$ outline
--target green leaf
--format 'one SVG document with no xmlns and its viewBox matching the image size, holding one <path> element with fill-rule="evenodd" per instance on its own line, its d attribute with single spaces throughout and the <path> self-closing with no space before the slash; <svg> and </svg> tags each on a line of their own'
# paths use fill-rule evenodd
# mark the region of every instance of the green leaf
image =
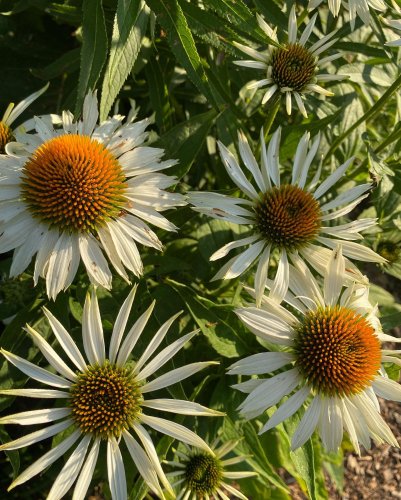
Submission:
<svg viewBox="0 0 401 500">
<path fill-rule="evenodd" d="M 218 106 L 206 75 L 191 32 L 189 28 L 184 14 L 177 0 L 148 0 L 147 3 L 157 16 L 157 21 L 167 33 L 167 39 L 172 51 L 180 64 L 184 67 L 188 76 L 201 93 L 202 92 L 211 104 L 218 110 Z"/>
<path fill-rule="evenodd" d="M 151 107 L 155 112 L 155 117 L 156 123 L 160 131 L 164 132 L 172 127 L 172 122 L 171 117 L 173 113 L 172 106 L 171 108 L 168 88 L 159 62 L 155 57 L 151 57 L 145 67 L 145 71 L 147 82 L 147 86 L 149 90 L 149 95 Z"/>
<path fill-rule="evenodd" d="M 222 356 L 229 358 L 238 357 L 248 352 L 246 342 L 239 336 L 238 331 L 216 314 L 209 308 L 204 306 L 193 291 L 186 286 L 182 284 L 169 280 L 170 285 L 178 292 L 191 314 L 203 333 L 208 339 L 212 347 Z"/>
<path fill-rule="evenodd" d="M 17 476 L 19 471 L 20 466 L 20 462 L 19 453 L 17 450 L 8 451 L 6 450 L 5 452 L 11 464 L 13 471 L 13 478 L 14 480 Z M 0 440 L 2 443 L 6 443 L 10 441 L 11 441 L 11 439 L 4 427 L 0 427 Z"/>
<path fill-rule="evenodd" d="M 61 57 L 60 57 L 50 64 L 43 68 L 33 68 L 31 71 L 33 75 L 44 80 L 49 80 L 55 78 L 60 75 L 66 73 L 71 73 L 79 69 L 79 59 L 80 49 L 73 49 L 63 54 Z"/>
<path fill-rule="evenodd" d="M 168 171 L 169 175 L 175 175 L 179 179 L 185 175 L 189 170 L 197 155 L 204 145 L 207 136 L 216 116 L 214 109 L 207 112 L 197 115 L 182 123 L 177 125 L 160 137 L 154 145 L 165 149 L 165 157 L 178 159 L 179 163 Z"/>
<path fill-rule="evenodd" d="M 80 114 L 82 105 L 84 98 L 88 91 L 94 89 L 106 60 L 108 45 L 106 28 L 102 2 L 94 2 L 90 0 L 83 0 L 83 32 L 81 54 L 80 74 L 79 78 L 76 108 L 76 115 Z"/>
<path fill-rule="evenodd" d="M 100 106 L 100 120 L 102 121 L 106 119 L 115 99 L 129 74 L 134 64 L 140 50 L 143 37 L 146 31 L 149 15 L 148 9 L 144 7 L 141 0 L 119 0 L 117 7 L 114 23 L 109 60 L 106 69 L 102 89 L 102 94 Z"/>
</svg>

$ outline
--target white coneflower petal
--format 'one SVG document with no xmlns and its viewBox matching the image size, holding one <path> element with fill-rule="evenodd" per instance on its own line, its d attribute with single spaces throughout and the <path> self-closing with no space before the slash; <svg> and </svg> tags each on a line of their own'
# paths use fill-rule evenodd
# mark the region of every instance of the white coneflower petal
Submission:
<svg viewBox="0 0 401 500">
<path fill-rule="evenodd" d="M 0 446 L 0 450 L 15 450 L 36 443 L 53 436 L 65 430 L 72 425 L 73 421 L 68 419 L 60 422 L 26 435 L 13 441 L 7 443 Z"/>
<path fill-rule="evenodd" d="M 60 388 L 67 388 L 67 389 L 71 387 L 71 382 L 61 377 L 35 365 L 26 360 L 2 349 L 0 351 L 9 362 L 10 362 L 29 377 L 34 379 L 45 384 Z"/>
<path fill-rule="evenodd" d="M 116 499 L 128 498 L 124 466 L 119 444 L 123 437 L 138 470 L 151 490 L 163 498 L 160 482 L 172 494 L 172 489 L 162 469 L 150 436 L 142 424 L 149 425 L 154 429 L 184 442 L 210 450 L 207 444 L 193 432 L 181 425 L 163 418 L 154 417 L 146 414 L 147 410 L 153 410 L 176 414 L 200 416 L 220 416 L 224 414 L 191 401 L 168 399 L 145 399 L 149 392 L 159 390 L 181 381 L 216 362 L 199 362 L 176 368 L 154 378 L 155 371 L 166 363 L 195 335 L 197 331 L 184 335 L 149 360 L 165 337 L 169 328 L 180 313 L 171 317 L 161 326 L 140 356 L 137 364 L 127 362 L 153 311 L 154 303 L 139 317 L 123 339 L 136 290 L 134 286 L 118 313 L 108 352 L 114 355 L 113 361 L 107 358 L 100 312 L 95 291 L 87 295 L 83 311 L 82 329 L 85 354 L 89 359 L 89 364 L 84 359 L 70 335 L 54 316 L 46 310 L 46 315 L 55 334 L 70 361 L 78 370 L 74 372 L 39 333 L 27 325 L 27 330 L 40 348 L 50 365 L 65 378 L 47 371 L 5 350 L 0 350 L 5 358 L 26 374 L 39 381 L 66 390 L 26 389 L 1 390 L 0 394 L 52 399 L 60 397 L 68 400 L 65 408 L 41 409 L 8 415 L 0 419 L 1 424 L 29 425 L 47 423 L 51 425 L 0 446 L 0 450 L 13 450 L 36 443 L 66 431 L 74 430 L 70 436 L 33 464 L 14 481 L 11 488 L 26 481 L 50 465 L 67 451 L 76 441 L 80 440 L 57 477 L 49 494 L 50 499 L 59 499 L 76 483 L 73 495 L 74 500 L 85 498 L 96 464 L 101 439 L 107 441 L 107 474 L 112 497 Z M 131 428 L 137 433 L 143 448 L 134 439 L 130 433 Z"/>
<path fill-rule="evenodd" d="M 275 303 L 271 297 L 262 297 L 261 308 L 247 306 L 235 311 L 243 323 L 258 337 L 283 346 L 285 352 L 260 353 L 236 362 L 229 369 L 230 374 L 258 376 L 271 371 L 282 370 L 266 378 L 254 378 L 231 386 L 248 395 L 238 407 L 246 419 L 258 417 L 271 407 L 279 403 L 284 396 L 288 396 L 259 432 L 268 431 L 298 411 L 304 404 L 307 408 L 292 438 L 292 449 L 302 446 L 311 436 L 315 429 L 319 433 L 325 448 L 330 451 L 336 451 L 341 444 L 344 428 L 348 433 L 355 448 L 359 454 L 359 443 L 368 448 L 372 439 L 377 443 L 387 443 L 398 447 L 396 439 L 380 414 L 379 396 L 396 401 L 401 401 L 401 389 L 399 384 L 387 377 L 381 365 L 383 361 L 391 362 L 398 351 L 382 350 L 381 341 L 390 341 L 394 338 L 382 333 L 377 314 L 377 307 L 370 305 L 367 286 L 347 268 L 348 264 L 341 251 L 342 243 L 326 257 L 323 292 L 305 262 L 298 256 L 290 266 L 289 290 L 285 295 L 283 305 Z M 273 280 L 267 280 L 267 288 L 272 289 L 274 284 Z M 288 318 L 284 313 L 286 304 L 290 307 Z M 297 301 L 302 301 L 306 308 L 297 307 Z M 281 332 L 286 332 L 284 340 L 280 340 Z"/>
<path fill-rule="evenodd" d="M 128 358 L 131 352 L 135 346 L 147 323 L 153 311 L 155 305 L 155 301 L 153 301 L 146 311 L 140 316 L 129 331 L 123 343 L 119 349 L 116 362 L 117 365 L 124 365 Z"/>
<path fill-rule="evenodd" d="M 314 29 L 317 13 L 310 19 L 297 42 L 297 30 L 296 9 L 294 4 L 289 14 L 287 43 L 277 47 L 273 47 L 266 53 L 262 53 L 248 46 L 234 42 L 235 46 L 254 60 L 234 61 L 235 65 L 256 69 L 264 70 L 268 78 L 250 82 L 246 87 L 254 89 L 268 87 L 262 99 L 262 106 L 277 92 L 285 95 L 285 102 L 287 114 L 291 114 L 292 108 L 292 95 L 300 111 L 307 118 L 307 111 L 300 95 L 312 92 L 325 93 L 325 95 L 332 95 L 332 93 L 324 90 L 313 82 L 318 81 L 324 81 L 317 72 L 322 65 L 335 59 L 339 55 L 319 61 L 318 57 L 320 53 L 326 50 L 338 40 L 333 38 L 334 32 L 323 37 L 310 47 L 305 47 Z M 278 41 L 275 33 L 257 13 L 257 20 L 261 28 L 269 38 Z M 331 80 L 342 80 L 344 75 L 331 75 Z"/>
<path fill-rule="evenodd" d="M 186 365 L 183 367 L 177 368 L 167 372 L 153 380 L 143 385 L 141 391 L 143 393 L 149 392 L 162 389 L 178 382 L 194 374 L 208 366 L 219 364 L 215 362 L 197 362 Z M 144 376 L 142 374 L 138 374 L 138 378 L 142 378 Z"/>
<path fill-rule="evenodd" d="M 198 436 L 196 434 L 180 424 L 175 423 L 162 418 L 145 415 L 141 414 L 141 421 L 151 427 L 157 431 L 170 436 L 174 438 L 184 442 L 190 445 L 198 447 L 206 451 L 211 452 L 211 450 L 207 444 Z"/>
<path fill-rule="evenodd" d="M 155 233 L 148 228 L 147 222 L 169 231 L 175 231 L 176 227 L 158 212 L 186 204 L 184 197 L 178 193 L 170 194 L 163 189 L 174 185 L 176 178 L 157 173 L 151 180 L 151 174 L 175 165 L 175 160 L 161 161 L 164 150 L 143 145 L 149 135 L 145 131 L 151 120 L 122 124 L 122 117 L 111 118 L 97 126 L 98 113 L 96 93 L 89 93 L 84 100 L 83 119 L 75 122 L 70 113 L 65 112 L 62 117 L 36 117 L 32 122 L 34 133 L 15 133 L 20 143 L 10 143 L 7 147 L 6 163 L 16 174 L 9 176 L 17 181 L 10 187 L 7 177 L 0 184 L 0 198 L 12 206 L 19 205 L 22 209 L 16 217 L 3 215 L 4 230 L 0 239 L 0 252 L 15 250 L 11 271 L 14 276 L 24 271 L 36 253 L 34 279 L 35 285 L 40 275 L 45 278 L 47 295 L 54 300 L 59 292 L 69 287 L 75 276 L 81 259 L 84 264 L 89 278 L 94 284 L 110 289 L 112 276 L 105 254 L 122 277 L 129 282 L 125 268 L 140 276 L 144 268 L 135 242 L 161 250 L 162 246 Z"/>
<path fill-rule="evenodd" d="M 69 458 L 56 478 L 47 496 L 47 500 L 59 500 L 67 493 L 76 479 L 83 465 L 90 442 L 90 436 L 84 436 Z"/>
<path fill-rule="evenodd" d="M 371 188 L 371 183 L 355 186 L 339 194 L 326 203 L 324 198 L 343 177 L 352 160 L 347 160 L 325 179 L 320 180 L 322 168 L 321 164 L 310 180 L 311 161 L 316 157 L 320 141 L 320 133 L 311 141 L 308 132 L 302 136 L 296 149 L 290 185 L 280 178 L 279 149 L 281 128 L 277 128 L 267 148 L 261 130 L 261 165 L 257 168 L 256 162 L 243 133 L 239 133 L 239 151 L 245 166 L 252 174 L 256 189 L 246 177 L 234 156 L 219 142 L 219 147 L 222 159 L 232 180 L 244 193 L 244 198 L 236 198 L 216 193 L 190 193 L 189 200 L 194 210 L 216 219 L 250 227 L 246 236 L 227 243 L 211 255 L 210 260 L 214 261 L 224 257 L 230 252 L 240 247 L 240 253 L 231 257 L 213 276 L 212 280 L 236 278 L 256 264 L 254 283 L 257 306 L 261 304 L 262 296 L 271 272 L 270 259 L 275 260 L 277 264 L 270 295 L 279 303 L 287 294 L 289 276 L 288 271 L 290 263 L 296 262 L 300 257 L 311 264 L 320 274 L 324 274 L 329 250 L 342 243 L 344 255 L 352 259 L 370 262 L 385 262 L 384 258 L 365 246 L 353 242 L 363 238 L 361 232 L 376 225 L 375 219 L 363 219 L 334 226 L 323 225 L 323 221 L 333 220 L 348 213 L 367 196 L 366 192 Z M 347 261 L 348 275 L 359 272 L 352 263 Z M 296 295 L 304 296 L 301 283 Z"/>
<path fill-rule="evenodd" d="M 93 476 L 99 452 L 100 446 L 100 440 L 96 439 L 88 455 L 79 475 L 74 491 L 73 495 L 72 500 L 83 500 L 85 497 L 91 480 Z"/>
<path fill-rule="evenodd" d="M 41 472 L 53 463 L 59 458 L 64 455 L 79 438 L 81 434 L 79 430 L 75 430 L 73 433 L 52 449 L 46 453 L 21 473 L 13 482 L 8 489 L 8 491 L 21 484 L 22 484 Z"/>
<path fill-rule="evenodd" d="M 76 367 L 77 368 L 82 371 L 85 370 L 86 363 L 75 342 L 67 331 L 59 321 L 54 316 L 49 310 L 44 307 L 43 310 L 58 341 L 69 358 Z"/>
</svg>

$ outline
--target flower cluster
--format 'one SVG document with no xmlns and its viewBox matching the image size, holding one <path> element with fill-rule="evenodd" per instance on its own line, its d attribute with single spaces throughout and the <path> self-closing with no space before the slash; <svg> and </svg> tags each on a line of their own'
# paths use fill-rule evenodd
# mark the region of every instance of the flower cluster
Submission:
<svg viewBox="0 0 401 500">
<path fill-rule="evenodd" d="M 326 129 L 313 120 L 327 115 L 316 111 L 316 97 L 335 96 L 334 85 L 349 90 L 337 68 L 343 51 L 319 57 L 339 42 L 337 31 L 326 30 L 346 8 L 351 33 L 356 26 L 381 21 L 372 11 L 387 11 L 383 0 L 328 0 L 310 0 L 299 23 L 296 3 L 289 9 L 286 40 L 257 13 L 255 21 L 256 40 L 265 40 L 267 48 L 233 41 L 229 43 L 252 59 L 228 63 L 263 76 L 244 85 L 255 92 L 265 120 L 239 129 L 237 144 L 230 145 L 221 124 L 227 124 L 228 113 L 217 127 L 220 170 L 214 176 L 224 178 L 224 191 L 199 189 L 213 178 L 204 176 L 196 188 L 186 189 L 191 179 L 177 185 L 191 164 L 190 151 L 201 130 L 206 140 L 205 113 L 184 132 L 172 129 L 179 143 L 183 134 L 188 142 L 175 148 L 177 160 L 162 147 L 174 137 L 154 144 L 153 117 L 137 119 L 138 109 L 133 101 L 126 117 L 116 112 L 103 121 L 96 91 L 87 91 L 79 117 L 69 111 L 32 117 L 15 128 L 15 121 L 48 89 L 48 84 L 15 106 L 10 103 L 0 123 L 0 254 L 9 254 L 9 277 L 14 280 L 26 273 L 39 292 L 27 318 L 10 324 L 9 331 L 18 340 L 8 348 L 9 334 L 0 351 L 7 364 L 28 379 L 0 386 L 0 396 L 25 397 L 32 408 L 0 417 L 0 424 L 35 427 L 33 431 L 0 444 L 0 450 L 9 453 L 54 438 L 53 446 L 13 478 L 9 491 L 38 475 L 62 457 L 63 461 L 46 497 L 53 500 L 72 494 L 73 500 L 85 499 L 93 479 L 106 481 L 113 500 L 133 498 L 133 479 L 138 497 L 148 488 L 157 499 L 200 500 L 256 497 L 267 474 L 251 455 L 260 436 L 297 415 L 297 425 L 290 437 L 292 451 L 298 449 L 316 433 L 326 451 L 338 452 L 346 434 L 357 454 L 374 444 L 400 445 L 381 414 L 379 398 L 401 402 L 401 386 L 397 381 L 400 350 L 390 349 L 383 343 L 401 344 L 401 339 L 383 332 L 378 307 L 370 296 L 369 267 L 389 265 L 387 246 L 372 243 L 378 231 L 378 213 L 368 209 L 369 195 L 381 178 L 389 177 L 382 164 L 368 180 L 364 167 L 401 135 L 398 126 L 368 157 L 361 159 L 364 150 L 332 154 L 346 136 L 333 118 Z M 233 230 L 210 240 L 201 249 L 217 269 L 211 281 L 224 280 L 225 289 L 237 290 L 215 299 L 245 338 L 241 350 L 236 348 L 235 327 L 226 328 L 224 337 L 212 330 L 224 323 L 221 316 L 209 314 L 213 292 L 201 298 L 206 286 L 195 275 L 191 286 L 163 276 L 175 265 L 184 278 L 189 262 L 164 257 L 163 250 L 175 248 L 172 234 L 191 225 L 191 250 L 201 248 L 196 226 L 204 215 Z M 177 325 L 180 314 L 165 289 L 170 285 L 189 311 Z M 197 85 L 208 79 L 192 74 L 195 51 L 189 65 L 185 55 L 186 70 Z M 220 428 L 205 424 L 203 417 L 227 418 Z M 370 117 L 382 107 L 381 97 L 366 114 Z M 385 25 L 401 30 L 400 20 L 387 20 Z M 208 342 L 221 357 L 211 362 Z M 387 96 L 401 87 L 401 78 L 386 91 Z M 34 346 L 23 356 L 22 340 Z M 192 317 L 206 338 L 190 327 Z M 38 306 L 48 299 L 49 303 L 38 317 Z M 350 127 L 351 132 L 365 120 L 361 117 Z M 386 47 L 401 46 L 401 40 L 392 40 Z M 63 310 L 68 302 L 73 320 Z M 103 310 L 102 299 L 106 297 L 109 310 Z M 158 275 L 158 263 L 168 260 Z M 299 37 L 296 30 L 307 19 Z M 197 5 L 189 8 L 196 19 Z M 278 115 L 284 121 L 273 128 Z M 228 296 L 235 307 L 226 308 Z M 218 379 L 209 396 L 205 392 Z M 276 486 L 285 488 L 277 475 Z M 280 112 L 283 96 L 285 113 Z"/>
</svg>

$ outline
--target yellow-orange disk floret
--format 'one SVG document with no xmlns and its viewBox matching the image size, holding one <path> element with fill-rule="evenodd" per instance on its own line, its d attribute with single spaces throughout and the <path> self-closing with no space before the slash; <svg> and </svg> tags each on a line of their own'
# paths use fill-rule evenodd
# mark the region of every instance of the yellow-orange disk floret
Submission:
<svg viewBox="0 0 401 500">
<path fill-rule="evenodd" d="M 104 224 L 109 218 L 117 217 L 126 202 L 124 195 L 126 187 L 124 174 L 121 166 L 116 158 L 103 145 L 87 136 L 74 134 L 65 134 L 51 139 L 45 142 L 33 153 L 24 166 L 22 180 L 22 195 L 33 215 L 49 225 L 73 232 L 82 232 L 93 231 Z"/>
<path fill-rule="evenodd" d="M 282 48 L 278 48 L 273 51 L 270 63 L 272 70 L 271 77 L 274 83 L 281 88 L 288 88 L 294 91 L 302 91 L 306 85 L 313 81 L 316 67 L 316 57 L 312 54 L 304 47 L 298 44 L 289 44 Z"/>
<path fill-rule="evenodd" d="M 301 248 L 312 241 L 319 231 L 321 224 L 321 213 L 318 201 L 308 192 L 294 185 L 283 185 L 279 187 L 274 187 L 263 194 L 261 201 L 254 208 L 257 224 L 261 234 L 266 238 L 268 242 L 282 249 L 293 251 Z"/>
<path fill-rule="evenodd" d="M 89 366 L 85 372 L 79 374 L 77 382 L 70 388 L 72 416 L 78 426 L 83 433 L 90 433 L 97 437 L 105 439 L 114 436 L 118 438 L 124 429 L 128 429 L 141 412 L 142 397 L 139 384 L 136 383 L 130 371 L 126 369 L 118 367 L 107 362 L 101 366 Z"/>
<path fill-rule="evenodd" d="M 0 122 L 0 154 L 4 154 L 6 144 L 14 140 L 13 132 L 12 131 L 10 127 L 5 123 L 1 121 Z"/>
<path fill-rule="evenodd" d="M 337 306 L 322 308 L 314 312 L 309 312 L 296 332 L 295 341 L 296 365 L 308 383 L 317 393 L 328 396 L 357 394 L 367 388 L 375 377 L 380 367 L 381 359 L 381 349 L 380 342 L 373 328 L 366 319 L 352 310 L 342 307 Z"/>
</svg>

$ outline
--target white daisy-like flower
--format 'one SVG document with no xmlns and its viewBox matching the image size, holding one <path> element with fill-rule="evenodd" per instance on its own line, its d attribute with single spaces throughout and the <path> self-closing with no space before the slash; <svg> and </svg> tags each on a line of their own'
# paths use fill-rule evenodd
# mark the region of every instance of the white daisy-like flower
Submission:
<svg viewBox="0 0 401 500">
<path fill-rule="evenodd" d="M 252 477 L 258 474 L 252 471 L 231 471 L 227 469 L 229 466 L 238 464 L 246 460 L 247 457 L 238 455 L 231 458 L 225 458 L 238 445 L 238 441 L 230 441 L 220 444 L 220 440 L 218 437 L 210 446 L 214 453 L 206 452 L 197 448 L 191 448 L 185 445 L 186 453 L 179 450 L 175 450 L 175 456 L 173 461 L 167 461 L 165 462 L 175 469 L 166 475 L 172 480 L 172 487 L 179 492 L 177 496 L 177 500 L 206 500 L 204 499 L 227 500 L 230 498 L 238 498 L 243 500 L 247 500 L 247 497 L 231 485 L 227 483 L 227 480 L 237 480 L 243 478 Z"/>
<path fill-rule="evenodd" d="M 10 142 L 14 141 L 15 139 L 14 133 L 11 126 L 20 115 L 41 95 L 47 90 L 49 84 L 46 84 L 44 87 L 30 95 L 15 106 L 15 103 L 10 103 L 5 111 L 3 116 L 0 121 L 0 154 L 4 154 L 6 145 Z"/>
<path fill-rule="evenodd" d="M 33 425 L 47 423 L 51 425 L 0 446 L 0 450 L 13 450 L 34 444 L 69 429 L 73 432 L 66 438 L 31 465 L 14 480 L 9 489 L 24 483 L 41 472 L 75 445 L 75 449 L 71 454 L 53 484 L 47 498 L 52 500 L 62 498 L 76 481 L 73 499 L 84 499 L 89 486 L 102 442 L 107 445 L 107 464 L 109 485 L 114 500 L 127 500 L 126 478 L 120 448 L 124 443 L 136 466 L 151 491 L 163 498 L 162 486 L 172 494 L 174 493 L 162 469 L 150 435 L 145 426 L 211 453 L 210 447 L 197 435 L 182 425 L 147 413 L 151 410 L 184 415 L 213 416 L 223 414 L 190 401 L 161 398 L 148 399 L 148 394 L 168 387 L 215 363 L 211 362 L 197 362 L 173 369 L 153 379 L 150 378 L 175 355 L 197 332 L 188 333 L 164 348 L 151 359 L 158 347 L 164 340 L 171 325 L 180 313 L 173 316 L 161 326 L 143 352 L 131 360 L 131 354 L 145 327 L 154 307 L 155 302 L 139 317 L 123 339 L 124 333 L 136 291 L 134 286 L 121 308 L 115 321 L 107 356 L 96 292 L 87 295 L 83 311 L 82 328 L 83 343 L 86 359 L 81 353 L 71 336 L 57 319 L 45 308 L 45 314 L 58 341 L 69 361 L 68 365 L 41 335 L 28 325 L 26 330 L 56 373 L 35 365 L 20 357 L 2 349 L 2 353 L 7 360 L 28 376 L 51 387 L 51 389 L 12 389 L 0 391 L 4 395 L 63 400 L 67 403 L 61 407 L 22 412 L 0 418 L 0 424 Z"/>
<path fill-rule="evenodd" d="M 191 192 L 188 198 L 195 211 L 232 223 L 249 226 L 249 233 L 243 238 L 226 244 L 210 257 L 212 261 L 225 257 L 231 250 L 241 247 L 247 247 L 240 254 L 233 257 L 220 269 L 213 279 L 232 279 L 242 274 L 258 259 L 255 277 L 255 286 L 258 304 L 262 296 L 268 275 L 270 261 L 273 253 L 280 256 L 271 296 L 280 301 L 287 291 L 289 279 L 289 261 L 299 255 L 313 266 L 320 273 L 324 272 L 330 253 L 328 248 L 333 249 L 342 241 L 344 255 L 355 260 L 384 263 L 385 259 L 356 241 L 364 237 L 359 232 L 376 224 L 376 219 L 368 218 L 331 226 L 330 222 L 347 214 L 364 198 L 371 187 L 370 183 L 355 186 L 335 196 L 328 196 L 329 191 L 344 175 L 352 159 L 347 160 L 323 181 L 319 181 L 321 168 L 309 179 L 309 168 L 319 146 L 319 135 L 310 143 L 309 133 L 305 133 L 298 144 L 292 169 L 292 177 L 287 180 L 281 179 L 279 160 L 280 128 L 272 136 L 267 151 L 262 129 L 260 138 L 261 146 L 261 167 L 257 162 L 243 133 L 239 133 L 239 154 L 246 168 L 253 176 L 250 182 L 235 158 L 225 146 L 219 142 L 220 153 L 228 174 L 232 180 L 241 190 L 247 198 L 239 198 L 211 192 Z M 347 268 L 357 273 L 355 266 L 347 262 Z"/>
<path fill-rule="evenodd" d="M 386 24 L 395 29 L 401 31 L 401 20 L 386 20 Z M 397 46 L 397 47 L 401 46 L 401 38 L 391 41 L 385 43 L 386 46 Z"/>
<path fill-rule="evenodd" d="M 266 74 L 265 78 L 251 82 L 246 87 L 256 89 L 268 87 L 262 99 L 263 105 L 274 95 L 278 93 L 285 95 L 287 113 L 291 114 L 293 97 L 301 113 L 307 118 L 307 113 L 302 98 L 304 94 L 316 92 L 325 96 L 335 95 L 321 86 L 316 82 L 325 82 L 345 79 L 346 75 L 316 74 L 321 66 L 342 56 L 339 54 L 335 54 L 319 60 L 319 55 L 333 45 L 337 40 L 334 36 L 335 32 L 328 34 L 307 48 L 306 45 L 313 30 L 317 15 L 316 13 L 306 26 L 298 41 L 297 38 L 297 25 L 295 4 L 290 11 L 288 29 L 288 42 L 280 47 L 268 47 L 267 51 L 261 52 L 237 42 L 233 42 L 236 47 L 251 57 L 253 60 L 235 61 L 236 65 L 264 70 Z M 261 16 L 257 15 L 258 24 L 268 37 L 278 43 L 276 30 L 271 29 Z"/>
<path fill-rule="evenodd" d="M 299 410 L 305 403 L 307 407 L 292 438 L 292 448 L 296 449 L 304 444 L 317 428 L 326 450 L 336 451 L 341 444 L 345 428 L 356 451 L 360 452 L 359 443 L 369 450 L 371 438 L 377 443 L 386 442 L 398 447 L 396 438 L 381 416 L 377 396 L 401 402 L 401 385 L 387 377 L 380 362 L 391 362 L 401 365 L 401 360 L 393 355 L 401 351 L 382 350 L 381 341 L 401 342 L 401 340 L 382 333 L 376 310 L 368 301 L 368 288 L 358 283 L 344 288 L 345 262 L 340 247 L 333 251 L 324 278 L 324 286 L 322 290 L 303 261 L 298 258 L 290 271 L 290 289 L 283 300 L 291 307 L 278 304 L 265 296 L 261 308 L 245 307 L 235 310 L 241 321 L 257 336 L 265 341 L 283 346 L 282 352 L 266 352 L 253 355 L 236 362 L 230 368 L 229 374 L 260 375 L 280 370 L 278 374 L 268 378 L 254 378 L 233 387 L 249 394 L 239 407 L 242 414 L 246 419 L 255 418 L 287 397 L 261 429 L 260 434 L 273 428 Z"/>
<path fill-rule="evenodd" d="M 357 16 L 361 18 L 363 22 L 367 25 L 370 23 L 370 15 L 369 8 L 372 8 L 378 11 L 384 11 L 387 7 L 383 0 L 328 0 L 328 6 L 333 16 L 338 17 L 341 6 L 348 10 L 349 20 L 353 30 L 355 26 L 355 21 Z M 309 0 L 308 9 L 314 9 L 321 5 L 324 0 Z"/>
<path fill-rule="evenodd" d="M 116 115 L 97 126 L 98 110 L 96 93 L 86 95 L 83 108 L 83 119 L 75 122 L 70 112 L 62 112 L 62 127 L 54 128 L 49 120 L 35 117 L 36 133 L 31 134 L 15 132 L 17 142 L 6 145 L 7 155 L 0 157 L 0 198 L 2 206 L 0 213 L 0 253 L 15 250 L 9 275 L 16 276 L 26 269 L 35 254 L 34 282 L 37 283 L 40 276 L 45 277 L 48 296 L 54 299 L 61 290 L 65 290 L 73 282 L 81 257 L 92 283 L 111 289 L 112 276 L 105 254 L 119 275 L 129 282 L 126 268 L 139 277 L 143 272 L 143 265 L 136 243 L 162 250 L 162 244 L 147 222 L 168 231 L 175 231 L 176 227 L 159 212 L 186 203 L 182 195 L 164 190 L 176 182 L 176 178 L 159 172 L 175 164 L 175 160 L 160 161 L 165 150 L 145 145 L 148 134 L 145 130 L 150 123 L 150 119 L 122 124 L 124 116 Z"/>
</svg>

